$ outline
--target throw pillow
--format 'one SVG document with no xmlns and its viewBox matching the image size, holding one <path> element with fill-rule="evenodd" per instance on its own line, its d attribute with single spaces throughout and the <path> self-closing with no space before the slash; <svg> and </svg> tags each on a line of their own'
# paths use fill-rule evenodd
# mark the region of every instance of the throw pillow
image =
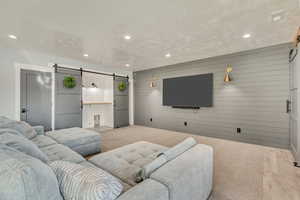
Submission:
<svg viewBox="0 0 300 200">
<path fill-rule="evenodd" d="M 9 133 L 5 133 L 0 135 L 0 143 L 4 144 L 15 149 L 20 151 L 26 154 L 36 158 L 46 163 L 47 163 L 48 159 L 48 158 L 38 147 L 38 146 L 31 141 L 24 137 L 16 135 Z"/>
<path fill-rule="evenodd" d="M 64 198 L 65 199 L 80 200 L 84 199 L 93 200 L 113 200 L 117 198 L 121 194 L 123 187 L 118 179 L 103 170 L 99 168 L 92 167 L 88 167 L 64 161 L 56 161 L 50 164 L 50 165 L 55 173 L 59 182 L 60 190 Z"/>
</svg>

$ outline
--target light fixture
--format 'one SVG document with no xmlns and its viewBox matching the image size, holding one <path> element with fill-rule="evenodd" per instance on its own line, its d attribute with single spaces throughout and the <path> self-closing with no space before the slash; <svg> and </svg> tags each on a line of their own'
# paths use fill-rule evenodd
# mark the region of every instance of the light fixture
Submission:
<svg viewBox="0 0 300 200">
<path fill-rule="evenodd" d="M 285 11 L 283 10 L 280 10 L 272 12 L 272 20 L 273 22 L 277 22 L 283 19 L 284 19 L 285 13 Z"/>
<path fill-rule="evenodd" d="M 83 54 L 84 57 L 88 57 L 90 55 L 86 54 Z"/>
<path fill-rule="evenodd" d="M 227 65 L 226 72 L 225 73 L 224 82 L 231 82 L 232 80 L 232 78 L 231 73 L 233 69 L 232 69 L 231 65 Z"/>
<path fill-rule="evenodd" d="M 124 38 L 126 40 L 130 40 L 131 38 L 131 36 L 129 35 L 125 35 Z"/>
<path fill-rule="evenodd" d="M 274 22 L 279 21 L 282 19 L 282 16 L 278 15 L 279 16 L 275 16 L 272 18 Z"/>
<path fill-rule="evenodd" d="M 8 38 L 15 39 L 16 41 L 17 37 L 17 36 L 11 34 L 7 36 L 10 37 Z"/>
<path fill-rule="evenodd" d="M 154 81 L 151 81 L 149 86 L 152 88 L 154 88 L 156 86 Z"/>
<path fill-rule="evenodd" d="M 165 56 L 166 58 L 170 58 L 171 56 L 170 52 L 169 54 L 168 52 Z"/>
<path fill-rule="evenodd" d="M 98 88 L 96 84 L 95 83 L 91 83 L 92 88 Z"/>
<path fill-rule="evenodd" d="M 158 78 L 153 74 L 151 78 L 149 86 L 151 87 L 149 88 L 155 88 L 157 86 L 156 81 L 158 81 Z"/>
<path fill-rule="evenodd" d="M 125 64 L 126 67 L 130 67 L 130 64 Z"/>
<path fill-rule="evenodd" d="M 244 38 L 246 39 L 251 37 L 251 34 L 247 33 L 248 34 L 244 34 L 243 37 Z"/>
</svg>

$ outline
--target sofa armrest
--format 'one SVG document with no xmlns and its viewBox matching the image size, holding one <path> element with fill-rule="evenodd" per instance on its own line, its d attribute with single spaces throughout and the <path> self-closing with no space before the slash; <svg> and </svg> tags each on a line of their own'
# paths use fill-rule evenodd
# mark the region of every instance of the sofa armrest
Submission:
<svg viewBox="0 0 300 200">
<path fill-rule="evenodd" d="M 44 127 L 42 126 L 33 126 L 33 128 L 37 133 L 37 135 L 45 135 Z"/>
<path fill-rule="evenodd" d="M 198 144 L 169 162 L 164 165 L 151 174 L 150 178 L 157 181 L 161 183 L 167 187 L 169 191 L 170 200 L 181 200 L 185 199 L 194 200 L 207 200 L 212 190 L 213 180 L 213 148 L 207 145 Z"/>
<path fill-rule="evenodd" d="M 124 193 L 119 197 L 118 196 L 117 200 L 169 200 L 168 189 L 163 185 L 162 184 L 150 179 L 148 179 L 138 184 L 129 190 Z"/>
</svg>

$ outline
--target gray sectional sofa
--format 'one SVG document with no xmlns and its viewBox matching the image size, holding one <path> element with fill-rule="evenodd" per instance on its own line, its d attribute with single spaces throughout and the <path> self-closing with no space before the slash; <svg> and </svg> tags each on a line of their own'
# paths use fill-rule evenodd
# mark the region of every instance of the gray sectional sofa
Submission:
<svg viewBox="0 0 300 200">
<path fill-rule="evenodd" d="M 73 129 L 44 133 L 42 126 L 33 128 L 26 124 L 0 117 L 0 200 L 23 200 L 27 199 L 36 200 L 69 200 L 62 195 L 62 189 L 57 180 L 58 178 L 50 167 L 54 162 L 63 161 L 80 165 L 89 168 L 101 169 L 117 178 L 122 185 L 123 189 L 117 200 L 207 200 L 212 190 L 213 164 L 213 151 L 211 147 L 206 145 L 198 144 L 191 138 L 172 148 L 168 148 L 163 146 L 146 142 L 140 142 L 129 145 L 107 152 L 96 155 L 87 160 L 82 155 L 92 154 L 100 151 L 100 135 L 96 136 L 94 132 L 86 132 L 90 139 L 85 139 L 81 132 L 86 130 L 80 129 Z M 8 139 L 11 134 L 16 135 L 20 140 Z M 95 200 L 99 198 L 73 198 L 77 200 L 82 199 Z M 79 144 L 74 146 L 74 143 Z M 98 147 L 95 147 L 97 142 Z"/>
</svg>

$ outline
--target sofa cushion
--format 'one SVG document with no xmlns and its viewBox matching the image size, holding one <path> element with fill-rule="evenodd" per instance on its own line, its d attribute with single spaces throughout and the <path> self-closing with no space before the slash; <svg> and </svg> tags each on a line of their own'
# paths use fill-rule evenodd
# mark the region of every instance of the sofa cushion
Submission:
<svg viewBox="0 0 300 200">
<path fill-rule="evenodd" d="M 63 145 L 59 144 L 49 145 L 51 146 L 42 147 L 41 149 L 48 157 L 50 162 L 56 161 L 58 160 L 67 161 L 75 163 L 79 163 L 86 160 L 83 157 L 77 153 L 73 151 L 69 148 Z"/>
<path fill-rule="evenodd" d="M 33 142 L 22 136 L 20 136 L 8 133 L 5 133 L 0 135 L 0 143 L 4 144 L 15 149 L 27 154 L 40 160 L 46 163 L 48 160 L 48 158 Z"/>
<path fill-rule="evenodd" d="M 117 198 L 121 193 L 123 188 L 119 180 L 103 170 L 98 168 L 92 167 L 86 167 L 81 165 L 63 161 L 57 161 L 50 164 L 57 177 L 61 192 L 65 199 L 80 200 L 86 199 L 91 200 L 113 200 Z"/>
<path fill-rule="evenodd" d="M 169 191 L 170 199 L 175 200 L 181 200 L 186 199 L 191 200 L 208 199 L 212 189 L 213 181 L 213 150 L 210 146 L 202 144 L 198 144 L 189 149 L 179 156 L 168 162 L 158 169 L 151 174 L 149 178 L 161 183 L 167 187 Z"/>
<path fill-rule="evenodd" d="M 12 129 L 19 132 L 20 133 L 24 136 L 29 139 L 31 139 L 37 135 L 36 131 L 27 123 L 23 121 L 19 121 L 11 120 L 7 118 L 0 118 L 0 128 L 7 128 Z"/>
<path fill-rule="evenodd" d="M 58 143 L 63 144 L 71 148 L 74 147 L 81 145 L 83 145 L 95 142 L 95 141 L 99 141 L 100 143 L 100 134 L 94 131 L 89 130 L 81 128 L 75 127 L 73 128 L 64 129 L 53 131 L 48 132 L 45 134 L 58 142 Z"/>
<path fill-rule="evenodd" d="M 136 178 L 136 182 L 138 183 L 144 180 L 150 176 L 153 172 L 162 166 L 169 161 L 173 160 L 175 158 L 191 148 L 197 144 L 196 140 L 192 138 L 187 138 L 182 142 L 171 148 L 170 148 L 162 153 L 162 154 L 151 162 L 142 167 L 140 171 L 137 173 Z"/>
<path fill-rule="evenodd" d="M 22 153 L 12 148 L 5 145 L 0 144 L 0 189 L 0 200 L 23 200 L 27 199 L 34 200 L 62 200 L 59 189 L 58 183 L 56 177 L 51 168 L 39 160 Z"/>
<path fill-rule="evenodd" d="M 37 136 L 32 139 L 32 140 L 37 146 L 41 148 L 43 147 L 50 146 L 50 145 L 57 144 L 57 142 L 50 138 L 50 137 L 42 135 L 37 135 Z"/>
<path fill-rule="evenodd" d="M 69 147 L 73 150 L 82 155 L 85 156 L 97 153 L 101 152 L 100 151 L 100 134 L 94 131 L 89 130 L 75 127 L 76 128 L 71 128 L 52 131 L 46 133 L 46 135 L 50 137 L 59 143 L 65 145 Z"/>
<path fill-rule="evenodd" d="M 109 172 L 131 186 L 136 185 L 136 175 L 140 170 L 143 166 L 149 163 L 155 159 L 160 153 L 168 149 L 168 148 L 163 146 L 141 141 L 143 142 L 139 142 L 121 147 L 108 152 L 102 153 L 98 155 L 92 157 L 89 161 L 101 168 Z"/>
</svg>

